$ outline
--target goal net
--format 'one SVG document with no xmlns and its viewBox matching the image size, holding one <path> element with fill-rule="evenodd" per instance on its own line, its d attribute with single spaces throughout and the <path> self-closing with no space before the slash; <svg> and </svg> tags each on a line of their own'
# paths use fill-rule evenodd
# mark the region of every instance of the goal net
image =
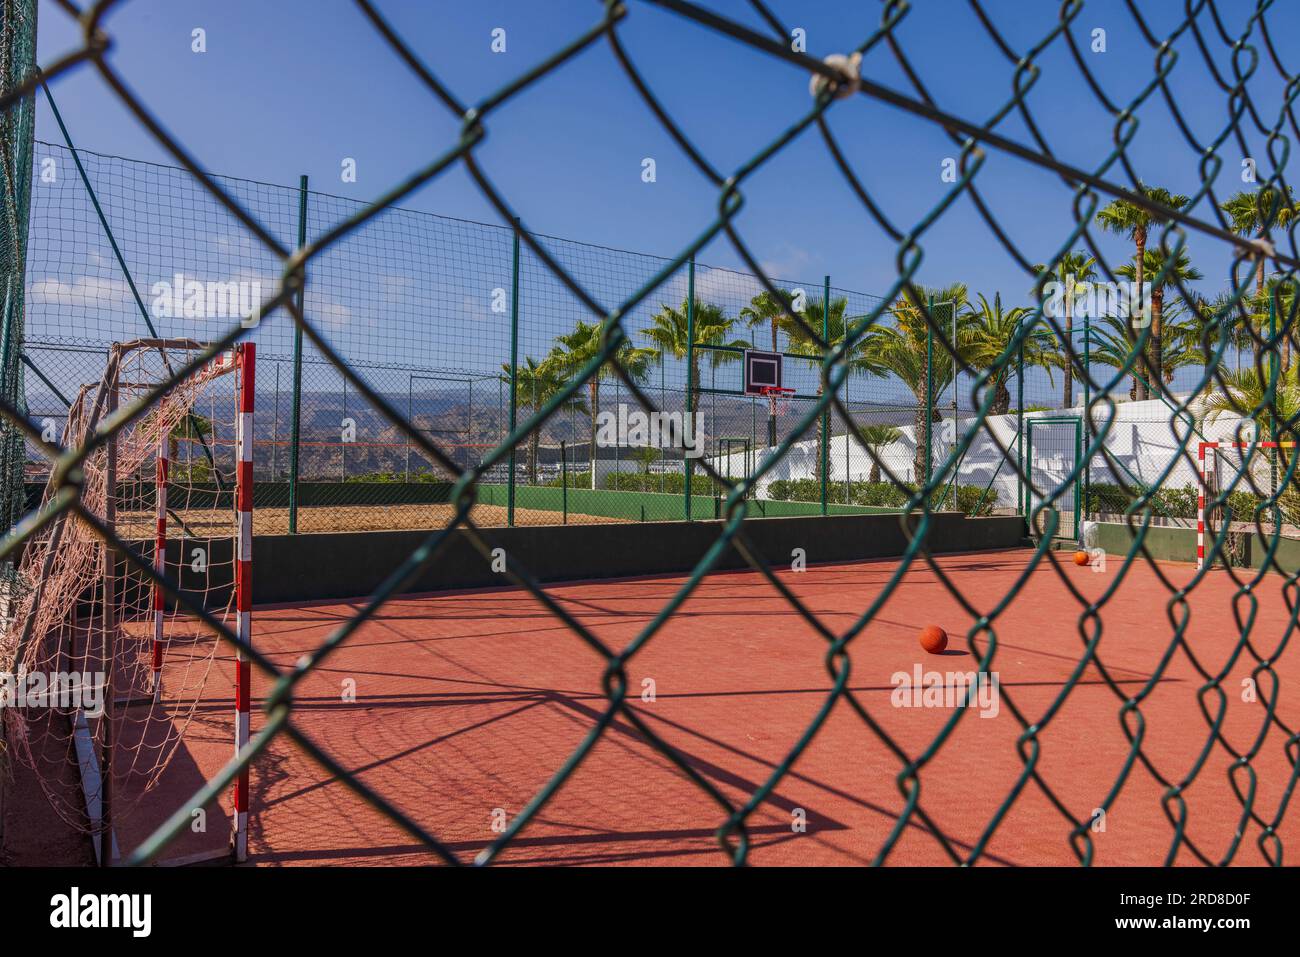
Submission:
<svg viewBox="0 0 1300 957">
<path fill-rule="evenodd" d="M 210 626 L 146 576 L 82 517 L 66 510 L 26 544 L 0 640 L 0 664 L 19 679 L 24 707 L 6 709 L 8 735 L 16 757 L 31 769 L 61 819 L 94 835 L 101 864 L 121 854 L 116 842 L 134 818 L 147 817 L 145 835 L 178 809 L 184 787 L 169 804 L 168 769 L 189 736 L 225 741 L 224 758 L 248 741 L 248 665 Z M 101 381 L 81 388 L 71 405 L 61 443 L 66 449 L 94 446 L 82 464 L 80 504 L 173 588 L 247 641 L 249 633 L 254 348 L 243 343 L 177 378 L 208 346 L 189 339 L 148 339 L 113 345 Z M 231 816 L 232 850 L 242 860 L 247 848 L 247 772 L 238 780 L 230 807 L 216 810 Z M 142 407 L 129 424 L 110 432 L 102 428 L 107 418 Z M 43 505 L 68 485 L 55 469 L 43 493 Z"/>
<path fill-rule="evenodd" d="M 1216 558 L 1229 565 L 1249 564 L 1250 539 L 1262 528 L 1265 533 L 1296 537 L 1300 497 L 1295 481 L 1287 483 L 1285 477 L 1297 443 L 1268 441 L 1250 442 L 1219 441 L 1198 443 L 1199 487 L 1197 509 L 1197 566 L 1203 567 L 1219 536 L 1223 534 L 1223 543 Z"/>
</svg>

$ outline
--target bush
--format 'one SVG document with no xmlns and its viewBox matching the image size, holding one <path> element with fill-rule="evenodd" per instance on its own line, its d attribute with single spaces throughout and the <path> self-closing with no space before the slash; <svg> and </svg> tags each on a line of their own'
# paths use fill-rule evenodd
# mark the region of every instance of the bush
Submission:
<svg viewBox="0 0 1300 957">
<path fill-rule="evenodd" d="M 342 481 L 346 484 L 354 483 L 369 484 L 429 484 L 448 483 L 452 480 L 446 475 L 439 472 L 428 471 L 414 474 L 408 478 L 404 472 L 372 472 L 346 476 Z"/>
<path fill-rule="evenodd" d="M 685 478 L 682 472 L 660 474 L 636 472 L 613 472 L 603 478 L 603 488 L 607 490 L 674 494 L 683 495 L 685 490 Z M 697 471 L 692 474 L 692 495 L 712 495 L 711 480 L 707 474 Z M 570 489 L 591 489 L 591 472 L 587 470 L 580 472 L 570 472 L 567 477 L 567 484 Z M 543 483 L 550 487 L 560 487 L 566 482 L 562 475 Z M 718 485 L 719 492 L 725 492 L 725 486 Z"/>
<path fill-rule="evenodd" d="M 958 510 L 969 516 L 980 515 L 991 515 L 996 501 L 996 494 L 990 490 L 986 497 L 985 489 L 979 486 L 968 485 L 964 486 L 958 485 L 957 490 L 957 498 Z"/>
<path fill-rule="evenodd" d="M 1197 490 L 1192 486 L 1188 485 L 1180 488 L 1158 488 L 1149 500 L 1154 515 L 1172 518 L 1194 518 L 1197 510 Z M 1095 483 L 1090 486 L 1087 511 L 1115 514 L 1124 514 L 1142 493 L 1138 490 L 1131 494 L 1121 486 L 1111 483 Z"/>
<path fill-rule="evenodd" d="M 829 503 L 890 508 L 900 508 L 906 505 L 914 493 L 911 488 L 901 488 L 889 482 L 863 482 L 848 483 L 848 503 L 845 502 L 845 482 L 831 482 L 827 488 L 827 498 Z M 774 480 L 768 487 L 768 495 L 771 499 L 790 501 L 819 502 L 821 498 L 820 485 L 816 479 Z M 968 515 L 990 515 L 997 496 L 990 491 L 986 499 L 984 486 L 969 485 L 957 487 L 957 509 Z M 942 508 L 950 502 L 950 493 L 945 489 L 935 493 L 936 500 Z"/>
</svg>

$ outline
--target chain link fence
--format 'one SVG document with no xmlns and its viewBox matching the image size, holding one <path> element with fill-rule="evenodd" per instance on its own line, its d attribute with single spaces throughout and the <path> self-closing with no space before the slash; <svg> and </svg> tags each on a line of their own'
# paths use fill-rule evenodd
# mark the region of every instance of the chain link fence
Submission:
<svg viewBox="0 0 1300 957">
<path fill-rule="evenodd" d="M 1019 594 L 966 596 L 949 584 L 927 549 L 938 509 L 1023 511 L 1039 534 L 1033 567 L 1057 566 L 1051 539 L 1079 532 L 1082 502 L 1107 500 L 1131 533 L 1122 564 L 1157 568 L 1147 537 L 1181 476 L 1196 475 L 1196 428 L 1206 429 L 1205 403 L 1219 401 L 1233 430 L 1247 423 L 1276 438 L 1268 488 L 1248 466 L 1219 482 L 1211 510 L 1248 484 L 1265 552 L 1258 577 L 1232 575 L 1238 591 L 1294 589 L 1298 573 L 1275 560 L 1281 536 L 1267 517 L 1292 487 L 1293 458 L 1279 449 L 1295 437 L 1294 327 L 1295 219 L 1282 163 L 1257 156 L 1261 188 L 1285 199 L 1246 230 L 1224 216 L 1217 178 L 1232 138 L 1299 136 L 1291 106 L 1297 87 L 1263 2 L 1229 22 L 1210 0 L 1165 9 L 1159 29 L 1132 3 L 1126 21 L 1153 64 L 1150 82 L 1132 102 L 1111 102 L 1081 51 L 1084 3 L 1066 0 L 1045 35 L 1016 43 L 981 2 L 969 3 L 990 42 L 979 69 L 1004 70 L 1011 93 L 989 119 L 945 112 L 916 77 L 917 42 L 906 31 L 932 9 L 891 0 L 852 50 L 854 72 L 791 48 L 789 24 L 758 0 L 742 21 L 681 0 L 593 4 L 591 26 L 470 109 L 366 0 L 356 6 L 440 106 L 464 122 L 460 136 L 373 205 L 207 174 L 117 78 L 98 16 L 88 16 L 84 47 L 46 68 L 45 77 L 97 70 L 180 166 L 155 166 L 81 153 L 137 284 L 216 275 L 259 282 L 260 322 L 252 332 L 236 319 L 211 320 L 210 350 L 178 376 L 248 335 L 268 358 L 259 376 L 257 467 L 277 497 L 293 427 L 282 413 L 299 401 L 297 529 L 427 527 L 429 537 L 352 618 L 289 667 L 268 659 L 163 580 L 164 589 L 274 681 L 257 735 L 194 800 L 211 803 L 273 740 L 290 740 L 443 862 L 460 862 L 456 851 L 334 760 L 299 728 L 296 689 L 461 532 L 488 558 L 484 527 L 546 512 L 545 522 L 720 517 L 716 541 L 675 595 L 622 652 L 605 648 L 512 558 L 507 577 L 605 658 L 607 696 L 593 731 L 476 860 L 489 863 L 539 816 L 615 718 L 630 724 L 718 805 L 718 847 L 736 864 L 748 858 L 748 822 L 841 703 L 892 751 L 904 811 L 874 860 L 889 861 L 908 825 L 923 824 L 953 862 L 975 862 L 1022 790 L 1052 791 L 1034 772 L 1038 738 L 1090 666 L 1127 714 L 1140 716 L 1147 691 L 1122 687 L 1101 664 L 1107 597 L 1079 603 L 1079 632 L 1091 634 L 1052 708 L 1043 716 L 1018 712 L 1023 772 L 973 847 L 955 846 L 927 816 L 919 795 L 922 772 L 955 727 L 949 721 L 923 753 L 904 753 L 873 720 L 847 685 L 850 643 L 879 612 L 894 582 L 847 628 L 825 624 L 784 587 L 749 540 L 746 521 L 799 502 L 809 510 L 892 508 L 906 513 L 911 543 L 900 568 L 928 565 L 977 623 L 968 637 L 984 671 L 996 660 L 998 618 Z M 662 260 L 534 234 L 479 165 L 475 153 L 501 108 L 594 46 L 609 48 L 665 131 L 718 191 L 718 212 L 695 239 Z M 817 715 L 750 799 L 736 804 L 718 793 L 629 706 L 627 667 L 732 545 L 817 630 L 833 685 Z M 64 383 L 92 380 L 93 347 L 135 330 L 148 310 L 124 280 L 83 183 L 66 175 L 58 188 L 34 194 L 30 248 L 13 232 L 5 247 L 32 265 L 79 259 L 102 264 L 77 278 L 33 275 L 26 302 L 30 413 L 8 365 L 0 413 L 27 437 L 29 477 L 50 476 L 60 493 L 16 524 L 0 551 L 11 558 L 25 541 L 84 510 L 75 468 L 145 404 L 123 411 L 83 446 L 64 449 L 39 427 L 43 415 L 57 420 Z M 657 99 L 621 40 L 650 6 L 753 51 L 815 86 L 807 109 L 735 171 L 718 170 Z M 739 213 L 747 181 L 801 135 L 817 137 L 861 206 L 852 213 L 897 244 L 896 281 L 879 297 L 767 277 L 747 243 Z M 1095 217 L 1103 210 L 1157 254 L 1147 278 L 1188 306 L 1181 326 L 1201 361 L 1165 362 L 1175 325 L 1121 323 L 1083 331 L 1047 306 L 1049 278 L 1080 248 L 1107 282 L 1123 278 L 1095 243 Z M 874 101 L 933 125 L 951 140 L 956 175 L 939 203 L 910 223 L 892 221 L 837 140 L 833 118 Z M 927 234 L 960 200 L 970 200 L 988 234 L 1022 268 L 1031 306 L 976 302 L 972 291 L 918 285 Z M 1048 51 L 1061 52 L 1113 121 L 1114 149 L 1088 169 L 1037 131 L 1030 91 Z M 1170 142 L 1167 169 L 1139 170 L 1126 150 L 1139 116 L 1175 98 L 1177 72 L 1202 64 L 1232 109 L 1208 139 L 1175 120 L 1186 143 Z M 1008 159 L 1058 176 L 1075 218 L 1048 241 L 1012 240 L 997 213 L 1016 197 L 985 183 L 984 167 Z M 705 415 L 709 448 L 696 459 L 597 437 L 597 413 L 621 408 Z M 401 211 L 403 197 L 454 168 L 467 173 L 508 226 L 490 227 Z M 788 353 L 792 397 L 770 400 L 735 396 L 733 351 L 741 340 Z M 1175 260 L 1192 241 L 1230 252 L 1235 281 L 1226 299 L 1205 305 Z M 1264 859 L 1280 864 L 1286 798 L 1265 807 L 1243 791 L 1237 839 L 1217 859 L 1232 862 L 1247 824 Z M 1205 764 L 1168 779 L 1145 758 L 1140 734 L 1099 807 L 1110 808 L 1139 764 L 1177 807 Z M 8 67 L 1 102 L 9 129 L 40 89 L 37 75 Z M 1259 646 L 1244 626 L 1232 654 L 1250 659 L 1256 679 L 1277 683 L 1276 652 Z M 1053 802 L 1078 860 L 1092 861 L 1091 818 Z M 751 275 L 698 266 L 695 254 L 720 237 L 751 267 Z M 1141 178 L 1165 179 L 1176 164 L 1196 172 L 1195 192 L 1175 202 Z M 1204 750 L 1224 749 L 1251 774 L 1266 737 L 1235 751 L 1207 720 Z M 1295 774 L 1297 734 L 1273 699 L 1264 706 Z M 189 820 L 181 811 L 138 851 L 136 862 L 155 857 Z M 1167 862 L 1184 852 L 1211 863 L 1173 813 Z M 1249 97 L 1264 73 L 1287 92 L 1272 115 Z M 258 507 L 277 530 L 291 525 L 289 492 Z M 157 580 L 147 561 L 105 529 L 107 541 L 145 580 Z M 1204 579 L 1177 587 L 1161 576 L 1170 610 L 1182 608 Z M 200 221 L 217 237 L 209 250 L 184 245 Z M 1280 284 L 1257 296 L 1253 273 L 1268 266 Z M 638 494 L 638 507 L 599 504 L 604 492 Z M 1170 655 L 1187 643 L 1186 619 L 1171 624 Z M 58 304 L 58 333 L 38 323 L 44 303 Z M 1204 670 L 1205 692 L 1225 693 L 1222 675 Z M 23 205 L 23 188 L 7 183 L 10 210 Z M 1025 120 L 1025 136 L 1005 131 L 1009 115 Z M 1225 549 L 1222 533 L 1210 536 L 1210 562 Z M 1143 454 L 1146 437 L 1164 447 L 1163 459 Z M 874 79 L 886 65 L 901 81 L 893 87 Z M 711 307 L 729 321 L 704 333 Z M 76 166 L 63 146 L 38 149 Z M 451 338 L 468 314 L 483 323 Z M 1249 363 L 1235 380 L 1227 374 L 1243 354 Z M 1115 428 L 1124 404 L 1142 405 Z"/>
</svg>

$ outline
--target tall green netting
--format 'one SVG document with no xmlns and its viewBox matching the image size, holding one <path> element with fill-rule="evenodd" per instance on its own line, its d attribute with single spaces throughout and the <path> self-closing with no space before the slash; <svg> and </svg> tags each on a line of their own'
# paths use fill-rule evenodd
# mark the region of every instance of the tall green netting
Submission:
<svg viewBox="0 0 1300 957">
<path fill-rule="evenodd" d="M 30 201 L 34 127 L 34 96 L 28 95 L 0 116 L 0 155 L 3 165 L 3 218 L 0 222 L 0 273 L 3 277 L 3 323 L 0 327 L 0 394 L 20 409 L 25 409 L 20 358 L 24 315 L 24 269 Z M 6 87 L 17 85 L 34 71 L 37 0 L 6 0 L 2 8 L 3 22 L 0 26 L 0 74 Z M 0 510 L 7 528 L 12 527 L 24 511 L 23 484 L 24 441 L 20 432 L 7 420 L 0 423 Z M 7 561 L 2 569 L 7 584 L 11 579 L 13 564 Z"/>
<path fill-rule="evenodd" d="M 34 123 L 34 97 L 28 96 L 0 114 L 0 163 L 3 167 L 3 214 L 0 220 L 0 274 L 3 278 L 3 313 L 0 328 L 0 394 L 16 408 L 25 412 L 20 357 L 23 317 L 24 268 L 30 196 Z M 30 74 L 35 63 L 36 0 L 6 0 L 0 8 L 0 77 L 8 89 Z M 0 508 L 6 529 L 11 529 L 24 512 L 23 466 L 26 448 L 22 434 L 9 419 L 0 421 Z M 0 563 L 0 616 L 8 616 L 15 583 L 15 565 L 11 559 Z M 4 787 L 6 752 L 2 721 L 0 724 L 0 836 L 4 830 Z"/>
</svg>

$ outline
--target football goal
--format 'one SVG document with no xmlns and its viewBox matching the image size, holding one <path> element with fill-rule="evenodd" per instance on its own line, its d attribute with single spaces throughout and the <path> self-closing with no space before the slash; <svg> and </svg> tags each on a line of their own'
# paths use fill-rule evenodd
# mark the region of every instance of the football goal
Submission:
<svg viewBox="0 0 1300 957">
<path fill-rule="evenodd" d="M 1234 442 L 1230 441 L 1203 441 L 1198 444 L 1197 536 L 1196 553 L 1198 570 L 1205 566 L 1207 526 L 1214 540 L 1222 523 L 1227 523 L 1221 560 L 1233 564 L 1242 560 L 1243 542 L 1256 532 L 1256 510 L 1273 494 L 1286 472 L 1288 452 L 1282 451 L 1295 448 L 1297 443 L 1289 441 Z M 1282 521 L 1281 509 L 1274 505 L 1265 519 L 1265 527 Z M 1291 492 L 1284 492 L 1283 498 L 1290 498 Z"/>
<path fill-rule="evenodd" d="M 250 636 L 255 348 L 247 342 L 205 358 L 211 347 L 190 339 L 144 339 L 112 345 L 100 381 L 82 387 L 70 404 L 59 445 L 87 451 L 77 470 L 53 463 L 41 497 L 44 506 L 76 487 L 81 510 L 60 511 L 25 547 L 0 644 L 0 662 L 24 677 L 25 707 L 7 710 L 9 740 L 63 821 L 92 835 L 100 864 L 112 864 L 184 804 L 198 776 L 211 777 L 249 738 L 250 673 L 248 661 L 191 608 L 198 607 L 247 642 Z M 188 843 L 194 857 L 228 854 L 245 860 L 248 846 L 248 774 L 245 768 L 222 807 L 190 808 L 196 839 Z M 208 829 L 229 817 L 229 841 Z M 170 586 L 165 589 L 141 570 L 146 565 Z M 111 546 L 97 525 L 121 542 Z"/>
</svg>

